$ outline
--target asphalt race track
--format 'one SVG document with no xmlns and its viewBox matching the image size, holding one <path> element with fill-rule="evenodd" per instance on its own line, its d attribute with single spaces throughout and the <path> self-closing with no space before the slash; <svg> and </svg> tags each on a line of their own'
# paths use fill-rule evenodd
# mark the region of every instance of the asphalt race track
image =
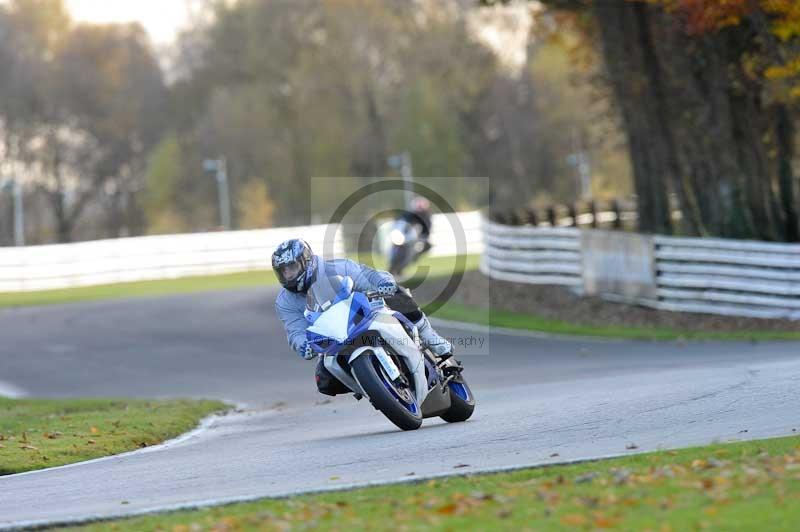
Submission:
<svg viewBox="0 0 800 532">
<path fill-rule="evenodd" d="M 452 425 L 428 419 L 421 430 L 403 434 L 366 403 L 345 396 L 328 401 L 314 390 L 313 365 L 290 354 L 272 308 L 275 288 L 260 289 L 0 311 L 0 389 L 42 397 L 76 396 L 199 397 L 220 398 L 245 405 L 244 412 L 216 419 L 207 430 L 162 448 L 51 470 L 0 478 L 0 528 L 76 520 L 362 484 L 596 457 L 722 441 L 794 434 L 800 427 L 800 345 L 787 343 L 736 344 L 718 343 L 689 344 L 552 339 L 526 335 L 482 332 L 479 328 L 441 328 L 447 335 L 472 339 L 479 348 L 461 351 L 468 377 L 479 402 L 474 418 L 465 424 Z"/>
</svg>

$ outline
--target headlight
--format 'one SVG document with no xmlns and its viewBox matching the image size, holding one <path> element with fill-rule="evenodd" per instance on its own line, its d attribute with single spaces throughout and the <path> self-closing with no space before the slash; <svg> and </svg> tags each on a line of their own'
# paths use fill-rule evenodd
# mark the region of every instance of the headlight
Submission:
<svg viewBox="0 0 800 532">
<path fill-rule="evenodd" d="M 393 229 L 390 235 L 390 239 L 393 244 L 397 246 L 401 246 L 405 244 L 406 239 L 404 234 L 398 229 Z"/>
</svg>

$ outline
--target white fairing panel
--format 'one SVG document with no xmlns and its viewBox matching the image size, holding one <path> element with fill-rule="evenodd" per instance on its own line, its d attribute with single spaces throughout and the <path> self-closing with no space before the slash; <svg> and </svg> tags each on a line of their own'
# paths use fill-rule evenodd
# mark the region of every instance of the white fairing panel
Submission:
<svg viewBox="0 0 800 532">
<path fill-rule="evenodd" d="M 308 327 L 308 331 L 333 339 L 339 342 L 344 342 L 348 337 L 348 332 L 350 309 L 353 297 L 352 295 L 347 299 L 339 302 L 329 308 L 319 316 L 315 323 Z"/>
<path fill-rule="evenodd" d="M 408 335 L 400 322 L 392 315 L 392 311 L 385 309 L 379 312 L 369 329 L 378 332 L 385 341 L 388 346 L 405 359 L 407 367 L 413 373 L 418 404 L 421 405 L 424 401 L 428 391 L 423 355 L 415 343 Z"/>
</svg>

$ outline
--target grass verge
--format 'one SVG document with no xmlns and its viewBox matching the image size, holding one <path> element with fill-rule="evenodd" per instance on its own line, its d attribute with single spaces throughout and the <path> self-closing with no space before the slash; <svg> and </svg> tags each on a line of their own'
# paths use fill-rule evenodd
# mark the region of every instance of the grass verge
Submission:
<svg viewBox="0 0 800 532">
<path fill-rule="evenodd" d="M 143 400 L 91 399 L 60 400 L 0 398 L 0 476 L 72 463 L 115 454 L 157 444 L 193 429 L 203 417 L 226 408 L 225 404 L 216 401 L 172 400 L 147 401 Z"/>
<path fill-rule="evenodd" d="M 273 285 L 277 284 L 274 274 L 271 270 L 259 270 L 250 272 L 205 276 L 197 276 L 173 279 L 81 287 L 64 289 L 15 293 L 0 293 L 0 308 L 36 306 L 99 300 L 213 291 Z M 432 277 L 447 275 L 452 271 L 456 263 L 455 257 L 441 257 L 437 258 L 424 258 L 419 264 L 429 269 L 425 276 Z M 467 265 L 466 270 L 478 269 L 479 256 L 471 255 L 466 257 Z"/>
<path fill-rule="evenodd" d="M 198 276 L 175 279 L 160 280 L 92 286 L 53 290 L 13 293 L 0 293 L 0 308 L 36 306 L 122 298 L 175 294 L 233 289 L 268 285 L 277 283 L 272 271 L 253 271 L 241 273 L 207 276 Z"/>
<path fill-rule="evenodd" d="M 553 334 L 581 336 L 663 341 L 686 340 L 762 341 L 800 341 L 800 331 L 750 331 L 746 330 L 732 331 L 684 331 L 661 328 L 651 328 L 609 325 L 605 326 L 589 325 L 545 318 L 534 315 L 494 309 L 482 309 L 477 311 L 472 307 L 452 302 L 448 302 L 436 312 L 436 317 L 449 320 Z"/>
<path fill-rule="evenodd" d="M 645 454 L 603 461 L 525 470 L 509 473 L 448 478 L 417 484 L 404 484 L 226 506 L 202 510 L 150 516 L 92 525 L 87 530 L 282 530 L 312 528 L 347 530 L 407 530 L 434 529 L 457 530 L 585 530 L 606 529 L 667 531 L 709 529 L 734 530 L 795 530 L 800 516 L 800 438 L 793 437 Z"/>
</svg>

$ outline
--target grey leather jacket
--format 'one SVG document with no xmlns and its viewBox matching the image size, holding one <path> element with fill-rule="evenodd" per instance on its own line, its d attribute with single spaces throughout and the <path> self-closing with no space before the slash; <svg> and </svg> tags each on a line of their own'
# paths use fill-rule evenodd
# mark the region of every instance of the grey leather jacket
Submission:
<svg viewBox="0 0 800 532">
<path fill-rule="evenodd" d="M 275 305 L 276 311 L 285 328 L 289 345 L 301 355 L 306 341 L 306 330 L 309 325 L 304 314 L 306 306 L 306 293 L 295 293 L 282 288 L 277 298 Z M 393 276 L 388 272 L 376 270 L 348 259 L 337 259 L 324 261 L 318 256 L 314 256 L 320 269 L 317 274 L 327 276 L 338 275 L 352 278 L 354 283 L 354 290 L 362 292 L 376 290 L 379 284 L 386 282 L 396 282 Z M 324 274 L 321 272 L 324 267 Z"/>
</svg>

